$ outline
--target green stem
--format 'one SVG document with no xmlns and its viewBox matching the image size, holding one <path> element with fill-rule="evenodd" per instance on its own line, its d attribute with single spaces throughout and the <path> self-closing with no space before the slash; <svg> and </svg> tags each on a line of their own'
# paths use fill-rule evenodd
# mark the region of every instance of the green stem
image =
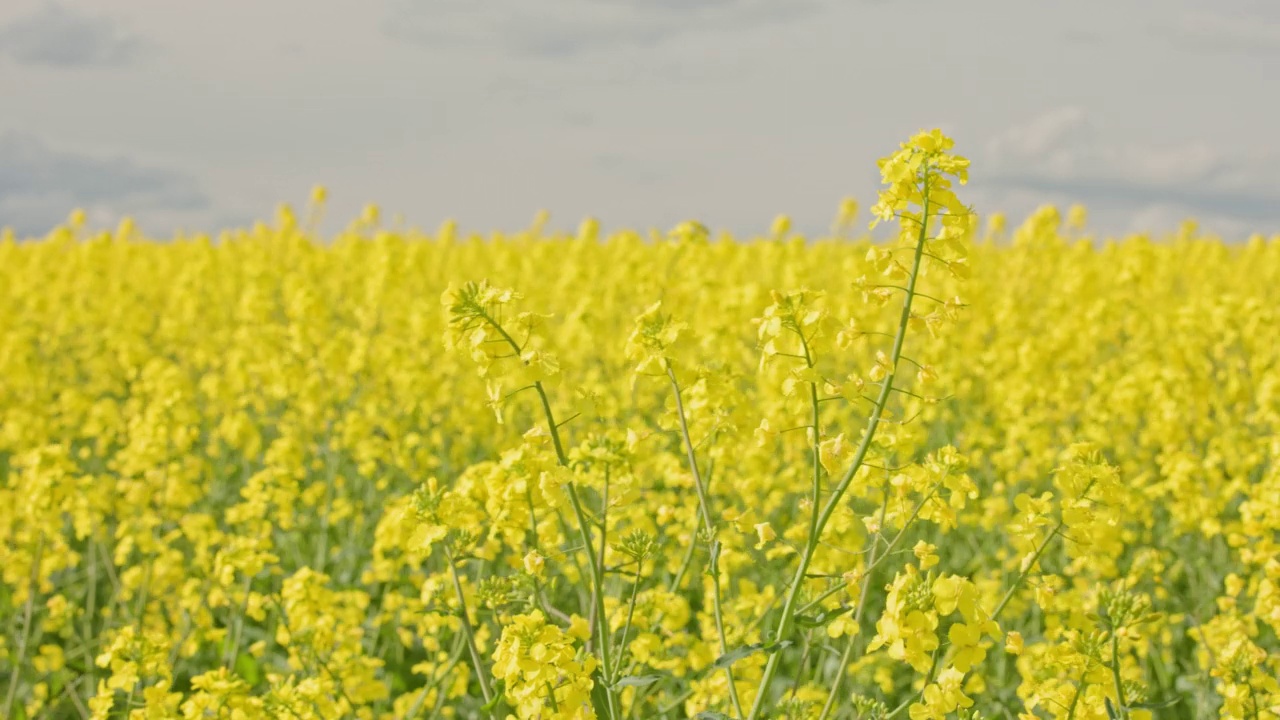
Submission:
<svg viewBox="0 0 1280 720">
<path fill-rule="evenodd" d="M 475 639 L 474 630 L 470 620 L 464 593 L 452 553 L 446 551 L 446 560 L 449 566 L 455 593 L 459 603 L 459 617 L 463 632 L 466 639 L 468 649 L 482 692 L 483 697 L 486 705 L 492 702 L 493 694 L 485 671 L 485 667 Z M 494 717 L 492 711 L 489 712 L 490 717 Z"/>
<path fill-rule="evenodd" d="M 438 678 L 434 671 L 417 695 L 414 704 L 397 720 L 408 720 L 417 716 L 425 704 L 425 700 L 432 690 L 439 686 L 460 660 L 463 649 L 463 642 L 456 642 L 450 653 L 447 661 L 443 666 Z M 444 691 L 438 692 L 438 698 L 444 695 Z"/>
<path fill-rule="evenodd" d="M 728 652 L 727 640 L 724 628 L 719 571 L 720 542 L 714 537 L 714 528 L 708 495 L 697 461 L 696 454 L 690 435 L 680 387 L 670 361 L 663 358 L 673 390 L 681 434 L 694 481 L 704 528 L 710 542 L 709 570 L 712 581 L 713 612 L 719 644 L 719 651 L 722 656 Z M 731 667 L 724 668 L 731 704 L 739 717 L 743 714 L 741 703 Z"/>
<path fill-rule="evenodd" d="M 708 494 L 703 482 L 688 428 L 686 414 L 684 408 L 681 389 L 670 362 L 664 359 L 668 376 L 672 386 L 683 443 L 686 454 L 695 483 L 695 489 L 699 503 L 699 508 L 705 531 L 710 535 L 714 529 L 709 503 Z"/>
<path fill-rule="evenodd" d="M 591 535 L 581 500 L 575 484 L 569 482 L 567 486 L 574 513 L 577 520 L 588 561 L 592 584 L 593 608 L 592 612 L 596 616 L 595 629 L 600 651 L 602 676 L 609 677 L 612 673 L 612 666 L 610 658 L 609 637 L 606 613 L 604 605 L 602 588 L 603 582 L 602 569 L 598 564 L 591 542 Z M 612 689 L 606 688 L 611 708 L 616 701 Z"/>
<path fill-rule="evenodd" d="M 942 646 L 933 651 L 931 664 L 924 679 L 924 682 L 919 693 L 914 697 L 909 697 L 887 715 L 885 720 L 890 720 L 898 716 L 902 711 L 907 710 L 910 706 L 924 698 L 925 692 L 934 679 L 934 675 L 942 658 Z"/>
<path fill-rule="evenodd" d="M 615 676 L 609 679 L 611 684 L 616 683 L 621 676 L 623 663 L 627 650 L 627 645 L 629 633 L 632 623 L 637 600 L 638 591 L 641 581 L 641 572 L 643 568 L 643 560 L 637 559 L 637 565 L 636 576 L 629 599 L 627 615 L 619 646 L 618 664 L 615 670 Z"/>
<path fill-rule="evenodd" d="M 845 670 L 851 658 L 855 643 L 861 636 L 861 623 L 871 583 L 871 574 L 881 559 L 888 556 L 901 538 L 924 504 L 923 500 L 883 554 L 878 554 L 879 531 L 870 538 L 869 563 L 861 578 L 859 598 L 854 615 L 854 633 L 847 638 L 828 696 L 818 720 L 826 720 L 834 706 L 844 678 Z M 886 482 L 883 491 L 884 496 L 880 510 L 879 527 L 883 527 L 883 523 L 887 513 L 890 483 Z M 802 607 L 801 614 L 805 611 Z"/>
<path fill-rule="evenodd" d="M 607 465 L 604 474 L 604 481 L 599 522 L 600 534 L 596 567 L 600 569 L 600 582 L 602 588 L 603 580 L 603 573 L 606 566 L 607 520 L 609 501 L 609 494 L 610 474 Z M 601 642 L 608 642 L 611 646 L 612 632 L 606 616 L 601 626 L 602 637 L 607 638 Z"/>
<path fill-rule="evenodd" d="M 1111 642 L 1112 658 L 1111 667 L 1116 695 L 1117 711 L 1122 719 L 1130 718 L 1124 694 L 1120 672 L 1120 660 L 1118 636 L 1115 631 L 1115 627 L 1111 630 Z"/>
<path fill-rule="evenodd" d="M 93 636 L 93 624 L 97 609 L 97 572 L 98 558 L 96 548 L 96 532 L 89 540 L 87 551 L 89 580 L 88 585 L 88 595 L 86 603 L 83 626 L 84 661 L 86 669 L 85 676 L 87 691 L 86 697 L 92 696 L 96 689 L 96 667 L 90 647 Z M 79 700 L 77 694 L 71 695 Z"/>
<path fill-rule="evenodd" d="M 873 555 L 874 561 L 868 565 L 863 574 L 864 582 L 877 567 L 888 558 L 904 537 L 906 532 L 914 522 L 923 508 L 933 497 L 936 492 L 936 488 L 918 502 L 908 519 L 883 552 L 878 555 Z M 829 597 L 845 589 L 844 585 L 837 585 L 822 593 L 799 609 L 796 614 L 803 615 Z M 864 584 L 862 596 L 860 598 L 860 606 L 864 602 L 869 585 Z M 884 515 L 882 511 L 881 522 L 883 522 Z"/>
<path fill-rule="evenodd" d="M 23 630 L 19 638 L 16 661 L 13 665 L 6 694 L 4 709 L 4 717 L 13 717 L 12 706 L 16 698 L 18 682 L 25 659 L 34 611 L 35 598 L 38 590 L 40 568 L 44 546 L 44 536 L 42 532 L 35 552 L 29 580 L 28 594 L 24 606 Z"/>
<path fill-rule="evenodd" d="M 811 538 L 816 534 L 821 500 L 821 474 L 822 470 L 820 454 L 821 431 L 820 418 L 820 407 L 816 383 L 810 382 L 811 419 L 812 488 L 812 508 L 809 527 L 809 534 Z M 803 350 L 803 356 L 807 367 L 813 369 L 814 363 L 808 343 L 802 331 L 797 330 Z"/>
<path fill-rule="evenodd" d="M 1066 720 L 1074 720 L 1075 714 L 1080 700 L 1083 695 L 1086 686 L 1085 679 L 1087 672 L 1082 674 L 1081 679 L 1077 687 L 1070 706 Z"/>
<path fill-rule="evenodd" d="M 890 396 L 909 321 L 927 235 L 928 188 L 925 184 L 923 199 L 925 212 L 916 244 L 910 277 L 891 351 L 889 366 L 864 433 L 850 465 L 828 499 L 811 534 L 785 602 L 775 637 L 775 642 L 780 642 L 789 636 L 793 628 L 796 604 L 822 532 L 844 496 L 866 457 Z M 756 720 L 764 708 L 770 684 L 777 671 L 782 652 L 771 654 L 761 679 L 756 697 L 747 719 Z"/>
<path fill-rule="evenodd" d="M 1035 550 L 1030 561 L 1015 580 L 990 615 L 991 620 L 995 621 L 1005 608 L 1018 588 L 1036 565 L 1053 539 L 1058 536 L 1066 525 L 1064 516 Z M 1095 481 L 1090 481 L 1086 486 L 1081 494 L 1080 500 L 1085 500 Z"/>
<path fill-rule="evenodd" d="M 571 480 L 566 485 L 587 557 L 592 584 L 593 612 L 596 616 L 593 631 L 598 639 L 603 677 L 609 677 L 612 672 L 607 624 L 603 600 L 603 569 L 594 552 L 591 532 L 576 485 Z M 545 387 L 539 379 L 533 385 L 539 397 L 558 461 L 561 466 L 568 468 L 569 463 Z M 479 315 L 496 330 L 514 351 L 517 357 L 521 356 L 522 348 L 496 320 L 485 311 Z M 611 688 L 606 688 L 611 717 L 617 717 L 617 697 Z"/>
<path fill-rule="evenodd" d="M 547 688 L 548 696 L 552 711 L 555 714 L 559 714 L 559 707 L 554 695 L 554 688 L 549 681 L 545 683 Z"/>
<path fill-rule="evenodd" d="M 534 386 L 536 391 L 539 396 L 548 424 L 549 430 L 557 457 L 560 464 L 565 467 L 569 466 L 568 458 L 564 450 L 557 425 L 550 404 L 548 396 L 541 381 L 535 381 Z"/>
<path fill-rule="evenodd" d="M 246 576 L 243 583 L 242 590 L 244 597 L 237 615 L 235 631 L 227 654 L 226 665 L 229 669 L 234 669 L 236 660 L 239 653 L 248 605 L 250 600 L 250 593 L 252 585 L 252 577 Z"/>
<path fill-rule="evenodd" d="M 691 564 L 693 555 L 696 549 L 698 532 L 696 521 L 695 526 L 693 530 L 691 539 L 680 566 L 669 587 L 668 590 L 673 592 L 678 590 L 688 569 Z"/>
<path fill-rule="evenodd" d="M 345 689 L 345 681 L 332 670 L 327 659 L 319 654 L 319 650 L 308 645 L 301 648 L 291 648 L 289 652 L 297 651 L 298 658 L 307 672 L 311 672 L 312 663 L 308 661 L 308 652 L 317 666 L 332 680 L 342 700 L 347 703 L 348 713 L 352 713 L 357 706 Z M 269 601 L 277 611 L 278 618 L 290 638 L 295 638 L 296 634 L 288 621 L 288 613 L 277 597 L 267 596 Z M 319 715 L 321 712 L 314 699 L 309 702 Z M 129 697 L 130 702 L 133 695 L 131 690 Z"/>
<path fill-rule="evenodd" d="M 526 501 L 529 512 L 530 527 L 530 531 L 526 540 L 528 548 L 535 551 L 538 549 L 537 518 L 532 493 L 532 488 L 530 484 L 526 484 Z"/>
<path fill-rule="evenodd" d="M 691 541 L 689 543 L 677 572 L 669 585 L 668 591 L 674 592 L 679 588 L 691 564 L 697 545 L 696 541 L 698 532 L 700 514 L 695 514 Z M 704 479 L 709 491 L 709 485 L 714 468 L 714 462 L 709 462 L 708 466 L 707 475 Z"/>
<path fill-rule="evenodd" d="M 1061 531 L 1065 525 L 1065 521 L 1060 521 L 1035 550 L 1030 560 L 1026 565 L 1025 569 L 1021 570 L 1019 575 L 1011 585 L 990 615 L 991 620 L 996 620 L 1006 607 L 1016 591 L 1038 562 L 1050 543 Z"/>
<path fill-rule="evenodd" d="M 827 698 L 819 716 L 819 720 L 826 720 L 834 706 L 841 687 L 846 668 L 850 662 L 857 636 L 856 634 L 848 637 L 837 667 L 837 671 Z"/>
</svg>

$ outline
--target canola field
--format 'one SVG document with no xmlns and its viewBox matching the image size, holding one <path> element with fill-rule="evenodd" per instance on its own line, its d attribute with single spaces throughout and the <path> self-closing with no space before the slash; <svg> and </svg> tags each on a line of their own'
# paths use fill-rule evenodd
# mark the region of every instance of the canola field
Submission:
<svg viewBox="0 0 1280 720">
<path fill-rule="evenodd" d="M 1187 224 L 1175 236 L 1091 238 L 1082 213 L 1043 208 L 1015 227 L 963 204 L 967 163 L 936 130 L 915 136 L 880 164 L 886 187 L 870 214 L 896 230 L 894 240 L 871 242 L 849 202 L 832 237 L 802 239 L 781 219 L 766 238 L 731 238 L 690 222 L 661 234 L 605 233 L 590 219 L 572 234 L 543 229 L 476 237 L 447 224 L 432 234 L 381 229 L 374 208 L 334 239 L 318 240 L 311 225 L 324 202 L 224 236 L 147 241 L 130 225 L 94 233 L 78 217 L 41 240 L 0 245 L 0 718 L 265 718 L 936 719 L 1280 718 L 1280 237 L 1217 239 Z"/>
</svg>

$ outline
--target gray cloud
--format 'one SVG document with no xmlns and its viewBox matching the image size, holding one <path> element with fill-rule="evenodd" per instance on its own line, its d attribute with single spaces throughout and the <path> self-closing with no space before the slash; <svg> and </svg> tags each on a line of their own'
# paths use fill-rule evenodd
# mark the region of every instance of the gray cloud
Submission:
<svg viewBox="0 0 1280 720">
<path fill-rule="evenodd" d="M 38 138 L 28 134 L 10 132 L 0 135 L 0 226 L 10 226 L 23 235 L 44 232 L 64 219 L 71 208 L 84 207 L 94 219 L 107 223 L 121 215 L 136 212 L 149 214 L 143 221 L 179 220 L 183 214 L 207 210 L 210 206 L 209 199 L 192 177 L 172 170 L 141 165 L 122 157 L 105 158 L 55 150 Z"/>
<path fill-rule="evenodd" d="M 1210 228 L 1273 231 L 1278 224 L 1257 207 L 1271 192 L 1280 145 L 1272 128 L 1280 103 L 1257 79 L 1280 75 L 1280 54 L 1265 50 L 1280 14 L 1277 0 L 1168 0 L 1154 16 L 1149 3 L 1085 0 L 1069 3 L 981 0 L 970 3 L 927 2 L 927 12 L 896 1 L 786 0 L 386 0 L 373 5 L 292 0 L 173 3 L 166 0 L 61 0 L 66 13 L 107 14 L 118 21 L 105 37 L 163 46 L 164 61 L 57 67 L 10 61 L 14 47 L 0 48 L 1 127 L 37 131 L 53 148 L 118 151 L 142 169 L 173 167 L 198 172 L 199 188 L 213 200 L 203 212 L 141 207 L 143 201 L 99 201 L 104 207 L 134 210 L 151 228 L 212 227 L 230 213 L 269 214 L 276 200 L 303 198 L 314 182 L 330 185 L 329 230 L 338 229 L 369 200 L 427 227 L 449 216 L 472 228 L 519 227 L 541 207 L 568 228 L 588 214 L 613 227 L 665 227 L 690 217 L 741 233 L 762 232 L 776 213 L 788 213 L 804 232 L 825 231 L 842 196 L 872 204 L 879 184 L 874 162 L 917 128 L 943 127 L 974 162 L 973 181 L 960 196 L 984 213 L 1005 211 L 1015 218 L 1043 202 L 1087 202 L 1096 232 L 1122 232 L 1145 222 L 1195 214 Z M 37 230 L 81 202 L 69 193 L 21 191 Z M 0 0 L 0 29 L 53 13 L 44 0 Z M 121 52 L 83 51 L 84 43 L 65 41 L 58 52 L 112 58 Z M 1009 124 L 1052 108 L 1059 111 L 1004 133 Z M 10 186 L 6 220 L 18 212 Z"/>
<path fill-rule="evenodd" d="M 1084 176 L 1069 178 L 1054 178 L 1016 173 L 997 176 L 989 179 L 995 186 L 1071 198 L 1092 208 L 1123 209 L 1129 212 L 1141 212 L 1153 206 L 1181 210 L 1186 214 L 1276 223 L 1280 216 L 1276 206 L 1280 199 L 1280 193 L 1260 191 L 1217 190 L 1194 181 L 1164 183 L 1157 185 L 1137 183 L 1118 178 L 1099 176 Z"/>
<path fill-rule="evenodd" d="M 518 0 L 496 0 L 479 5 L 468 0 L 440 0 L 436 2 L 412 2 L 400 0 L 382 28 L 388 36 L 409 43 L 434 47 L 459 44 L 500 49 L 514 54 L 552 59 L 569 58 L 596 51 L 655 48 L 686 34 L 729 32 L 783 23 L 814 13 L 821 5 L 815 0 L 789 0 L 785 3 L 762 0 L 572 0 L 560 3 L 556 12 Z"/>
<path fill-rule="evenodd" d="M 0 28 L 0 51 L 19 64 L 55 66 L 66 68 L 84 66 L 106 66 L 123 64 L 135 58 L 145 45 L 140 39 L 122 30 L 109 18 L 83 15 L 58 3 L 48 3 L 32 14 L 18 18 Z"/>
<path fill-rule="evenodd" d="M 1167 222 L 1189 216 L 1207 218 L 1232 231 L 1248 228 L 1280 228 L 1280 187 L 1274 183 L 1275 158 L 1267 151 L 1252 155 L 1226 155 L 1201 144 L 1161 145 L 1107 142 L 1105 130 L 1081 107 L 1067 106 L 1048 111 L 991 139 L 984 150 L 975 182 L 1002 201 L 1001 194 L 1042 201 L 1078 202 L 1113 218 L 1118 213 L 1143 222 L 1157 218 Z"/>
</svg>

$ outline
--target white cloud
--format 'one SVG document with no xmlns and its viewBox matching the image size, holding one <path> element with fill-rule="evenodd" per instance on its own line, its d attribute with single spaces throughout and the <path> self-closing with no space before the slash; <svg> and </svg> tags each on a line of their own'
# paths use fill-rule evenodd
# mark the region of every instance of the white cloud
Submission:
<svg viewBox="0 0 1280 720">
<path fill-rule="evenodd" d="M 63 220 L 73 207 L 85 208 L 96 221 L 110 222 L 126 214 L 146 214 L 141 220 L 149 227 L 168 224 L 175 227 L 185 220 L 202 216 L 210 207 L 210 201 L 194 179 L 174 170 L 139 164 L 124 157 L 103 157 L 53 149 L 40 139 L 28 134 L 9 132 L 0 135 L 0 226 L 12 227 L 24 235 L 44 232 Z"/>
<path fill-rule="evenodd" d="M 988 143 L 988 150 L 996 159 L 1007 156 L 1020 157 L 1035 157 L 1061 147 L 1089 131 L 1087 112 L 1079 106 L 1064 106 L 1044 113 L 1025 123 L 1008 128 L 1004 133 L 993 138 Z"/>
<path fill-rule="evenodd" d="M 280 199 L 299 199 L 316 181 L 330 185 L 336 227 L 370 199 L 428 227 L 449 215 L 474 228 L 517 227 L 542 206 L 570 226 L 589 213 L 611 226 L 667 226 L 690 216 L 739 232 L 762 231 L 775 213 L 786 212 L 806 231 L 825 230 L 840 198 L 851 194 L 869 205 L 879 185 L 874 161 L 919 127 L 944 127 L 973 161 L 973 182 L 961 195 L 981 211 L 1021 211 L 1034 200 L 1086 201 L 1098 228 L 1123 231 L 1147 207 L 1236 219 L 1264 231 L 1276 227 L 1270 165 L 1280 151 L 1273 127 L 1280 103 L 1262 80 L 1280 75 L 1280 53 L 1203 52 L 1169 27 L 1200 24 L 1222 37 L 1265 37 L 1280 16 L 1277 0 L 1170 0 L 1154 15 L 1148 4 L 1085 0 L 1064 4 L 993 0 L 928 4 L 928 13 L 895 2 L 791 0 L 388 0 L 372 4 L 289 0 L 176 3 L 171 0 L 60 0 L 68 15 L 111 14 L 104 37 L 163 46 L 164 62 L 127 62 L 93 42 L 30 50 L 117 61 L 106 73 L 95 64 L 48 66 L 12 61 L 12 47 L 0 51 L 5 127 L 34 130 L 57 149 L 112 149 L 143 167 L 183 167 L 215 201 L 197 224 L 210 228 L 224 210 L 248 209 L 265 214 Z M 47 0 L 0 0 L 0 28 L 48 12 Z M 60 219 L 74 201 L 65 195 L 38 215 Z M 1242 21 L 1213 25 L 1179 13 L 1211 13 Z"/>
<path fill-rule="evenodd" d="M 19 64 L 52 66 L 65 68 L 85 66 L 106 66 L 123 64 L 135 58 L 145 45 L 140 39 L 124 31 L 110 18 L 85 15 L 58 3 L 47 3 L 34 13 L 16 19 L 0 28 L 0 51 Z"/>
<path fill-rule="evenodd" d="M 1024 211 L 1041 202 L 1085 203 L 1106 228 L 1132 230 L 1137 224 L 1157 222 L 1164 229 L 1189 216 L 1199 216 L 1225 230 L 1280 228 L 1280 186 L 1274 182 L 1275 152 L 1224 154 L 1203 143 L 1166 144 L 1112 141 L 1105 128 L 1080 107 L 1054 108 L 999 133 L 987 143 L 985 156 L 977 159 L 976 184 L 990 205 Z"/>
<path fill-rule="evenodd" d="M 1225 166 L 1220 154 L 1204 144 L 1162 145 L 1113 142 L 1109 140 L 1106 130 L 1080 106 L 1065 106 L 1044 112 L 1023 123 L 1011 126 L 987 141 L 985 160 L 999 175 L 1017 171 L 1067 180 L 1084 175 L 1095 174 L 1117 179 L 1155 184 L 1170 183 L 1174 184 L 1207 178 Z"/>
</svg>

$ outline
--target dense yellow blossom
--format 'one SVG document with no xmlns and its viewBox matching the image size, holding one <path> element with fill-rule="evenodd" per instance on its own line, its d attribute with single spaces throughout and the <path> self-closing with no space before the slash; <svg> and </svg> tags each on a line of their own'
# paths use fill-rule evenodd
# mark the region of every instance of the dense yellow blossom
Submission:
<svg viewBox="0 0 1280 720">
<path fill-rule="evenodd" d="M 805 238 L 781 215 L 763 237 L 735 238 L 690 221 L 666 232 L 607 231 L 593 218 L 563 233 L 543 214 L 527 230 L 478 236 L 448 221 L 432 232 L 386 229 L 374 204 L 333 239 L 313 235 L 328 192 L 317 187 L 307 209 L 213 237 L 146 238 L 131 220 L 99 233 L 78 213 L 43 239 L 0 241 L 0 716 L 19 718 L 379 718 L 1058 718 L 1280 718 L 1280 238 L 1227 242 L 1188 224 L 1169 237 L 1092 238 L 1084 209 L 1039 209 L 1018 227 L 1001 216 L 980 217 L 957 197 L 970 169 L 947 136 L 926 130 L 880 162 L 885 189 L 869 210 L 876 222 L 896 222 L 888 240 L 853 237 L 856 201 L 841 204 L 831 237 Z"/>
</svg>

